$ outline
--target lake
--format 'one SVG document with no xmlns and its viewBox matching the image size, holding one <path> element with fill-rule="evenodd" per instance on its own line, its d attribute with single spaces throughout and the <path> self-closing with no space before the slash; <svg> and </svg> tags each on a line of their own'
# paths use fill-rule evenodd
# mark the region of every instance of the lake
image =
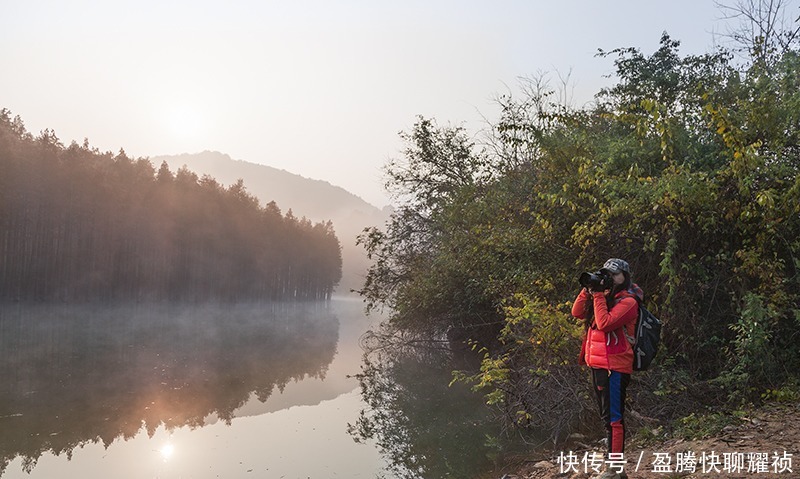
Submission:
<svg viewBox="0 0 800 479">
<path fill-rule="evenodd" d="M 357 340 L 370 325 L 358 300 L 335 300 L 329 303 L 254 305 L 17 306 L 4 306 L 0 318 L 0 363 L 4 369 L 0 389 L 0 478 L 10 478 L 274 477 L 279 478 L 374 477 L 385 464 L 374 444 L 357 444 L 347 432 L 347 422 L 354 422 L 363 406 L 354 374 L 359 373 L 362 354 Z"/>
<path fill-rule="evenodd" d="M 5 305 L 0 310 L 0 361 L 4 375 L 0 387 L 0 478 L 5 479 L 28 478 L 280 478 L 469 477 L 473 472 L 490 467 L 495 448 L 487 445 L 486 416 L 480 398 L 461 387 L 448 388 L 450 370 L 437 360 L 425 361 L 415 356 L 392 362 L 388 368 L 371 368 L 370 407 L 366 407 L 359 381 L 353 376 L 362 372 L 361 336 L 378 320 L 364 316 L 361 300 L 336 299 L 329 302 L 289 304 L 251 305 Z M 372 437 L 357 437 L 353 427 L 363 409 L 371 419 Z"/>
</svg>

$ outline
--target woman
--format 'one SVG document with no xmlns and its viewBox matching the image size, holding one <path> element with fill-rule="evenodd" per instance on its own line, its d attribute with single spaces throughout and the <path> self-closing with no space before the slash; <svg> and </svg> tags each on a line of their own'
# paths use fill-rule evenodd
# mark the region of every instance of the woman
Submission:
<svg viewBox="0 0 800 479">
<path fill-rule="evenodd" d="M 636 320 L 638 316 L 638 302 L 636 298 L 643 299 L 642 289 L 632 283 L 629 264 L 622 259 L 612 258 L 605 262 L 602 271 L 610 275 L 613 281 L 610 290 L 596 291 L 584 287 L 573 304 L 572 315 L 584 320 L 588 328 L 582 345 L 580 362 L 591 367 L 593 386 L 607 434 L 608 453 L 615 453 L 618 460 L 624 451 L 625 431 L 623 417 L 627 388 L 633 368 L 633 350 L 629 338 L 633 338 Z M 627 477 L 607 470 L 600 478 Z"/>
</svg>

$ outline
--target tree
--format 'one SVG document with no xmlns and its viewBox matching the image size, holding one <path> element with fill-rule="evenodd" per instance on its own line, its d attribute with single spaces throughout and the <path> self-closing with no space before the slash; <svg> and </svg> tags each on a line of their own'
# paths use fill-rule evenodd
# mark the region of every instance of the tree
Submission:
<svg viewBox="0 0 800 479">
<path fill-rule="evenodd" d="M 490 181 L 492 169 L 485 156 L 474 151 L 474 145 L 462 128 L 440 127 L 430 120 L 420 118 L 410 133 L 400 135 L 408 144 L 403 161 L 395 160 L 386 166 L 387 187 L 400 203 L 384 232 L 376 228 L 367 229 L 359 238 L 374 263 L 368 272 L 362 293 L 365 297 L 369 308 L 385 305 L 393 309 L 392 322 L 409 331 L 417 331 L 427 336 L 442 336 L 455 326 L 462 329 L 496 322 L 493 305 L 485 303 L 485 299 L 460 270 L 462 263 L 452 260 L 455 245 L 449 243 L 454 233 L 463 231 L 465 224 L 458 209 Z M 436 290 L 438 299 L 430 296 Z"/>
<path fill-rule="evenodd" d="M 3 109 L 0 113 L 0 235 L 2 242 L 0 269 L 0 299 L 48 301 L 125 300 L 205 300 L 328 299 L 341 276 L 341 257 L 338 240 L 330 224 L 313 225 L 287 214 L 284 218 L 275 204 L 262 208 L 241 181 L 224 189 L 212 178 L 201 178 L 184 167 L 173 174 L 164 161 L 157 171 L 147 159 L 131 159 L 122 149 L 115 156 L 74 142 L 65 148 L 51 129 L 35 137 L 27 133 L 21 120 Z"/>
<path fill-rule="evenodd" d="M 468 142 L 468 150 L 440 146 L 440 140 L 466 137 L 418 127 L 406 137 L 414 140 L 406 155 L 410 163 L 439 155 L 433 165 L 473 165 L 468 181 L 448 181 L 462 175 L 411 174 L 404 169 L 388 178 L 411 195 L 383 232 L 374 228 L 361 238 L 376 261 L 363 290 L 368 301 L 389 306 L 395 337 L 464 339 L 483 355 L 481 369 L 459 374 L 482 390 L 510 423 L 564 430 L 591 406 L 579 388 L 555 389 L 581 383 L 573 358 L 578 350 L 580 334 L 568 314 L 577 289 L 577 273 L 595 268 L 608 257 L 626 257 L 634 267 L 634 279 L 645 291 L 648 304 L 665 322 L 664 349 L 658 360 L 670 366 L 645 373 L 634 406 L 653 416 L 676 417 L 716 397 L 732 406 L 799 383 L 800 357 L 796 339 L 800 298 L 800 182 L 798 51 L 795 46 L 771 58 L 768 69 L 758 60 L 739 66 L 727 50 L 696 56 L 681 56 L 678 43 L 663 33 L 659 48 L 649 56 L 632 47 L 600 54 L 613 57 L 618 81 L 598 94 L 596 103 L 577 110 L 557 103 L 546 89 L 528 89 L 532 97 L 501 97 L 501 114 L 486 150 Z M 466 162 L 461 152 L 469 150 L 472 159 Z"/>
<path fill-rule="evenodd" d="M 727 14 L 727 20 L 738 20 L 737 24 L 727 30 L 726 36 L 732 40 L 737 50 L 744 53 L 746 58 L 765 67 L 771 65 L 787 53 L 796 48 L 800 39 L 800 12 L 789 10 L 793 0 L 736 0 L 732 5 L 726 2 L 714 1 L 719 9 Z"/>
</svg>

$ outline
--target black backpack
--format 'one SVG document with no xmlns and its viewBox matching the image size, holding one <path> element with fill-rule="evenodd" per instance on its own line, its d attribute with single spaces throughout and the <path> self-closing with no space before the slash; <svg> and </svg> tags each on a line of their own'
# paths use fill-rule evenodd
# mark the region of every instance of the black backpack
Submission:
<svg viewBox="0 0 800 479">
<path fill-rule="evenodd" d="M 644 306 L 638 296 L 634 296 L 639 306 L 639 314 L 637 319 L 634 333 L 634 337 L 628 337 L 634 352 L 634 358 L 633 369 L 637 371 L 647 370 L 657 353 L 661 335 L 662 322 L 648 310 Z"/>
</svg>

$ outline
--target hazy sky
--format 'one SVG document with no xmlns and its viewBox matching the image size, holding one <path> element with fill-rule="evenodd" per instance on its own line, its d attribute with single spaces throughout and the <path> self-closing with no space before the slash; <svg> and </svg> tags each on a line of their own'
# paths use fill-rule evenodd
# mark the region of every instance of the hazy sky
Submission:
<svg viewBox="0 0 800 479">
<path fill-rule="evenodd" d="M 571 73 L 575 104 L 579 106 L 610 81 L 603 76 L 613 72 L 612 59 L 595 58 L 596 50 L 635 46 L 649 54 L 656 49 L 663 30 L 682 43 L 682 54 L 710 52 L 716 31 L 723 31 L 722 14 L 711 0 L 636 1 L 430 0 L 205 1 L 137 0 L 70 1 L 0 0 L 0 106 L 20 115 L 31 133 L 52 127 L 64 144 L 88 138 L 91 145 L 104 151 L 124 149 L 132 157 L 218 150 L 240 160 L 266 164 L 343 187 L 379 207 L 387 203 L 380 170 L 389 158 L 398 157 L 403 146 L 396 133 L 410 128 L 418 114 L 436 118 L 440 124 L 461 124 L 474 132 L 483 126 L 482 117 L 494 118 L 493 97 L 516 87 L 518 78 L 544 71 Z"/>
</svg>

